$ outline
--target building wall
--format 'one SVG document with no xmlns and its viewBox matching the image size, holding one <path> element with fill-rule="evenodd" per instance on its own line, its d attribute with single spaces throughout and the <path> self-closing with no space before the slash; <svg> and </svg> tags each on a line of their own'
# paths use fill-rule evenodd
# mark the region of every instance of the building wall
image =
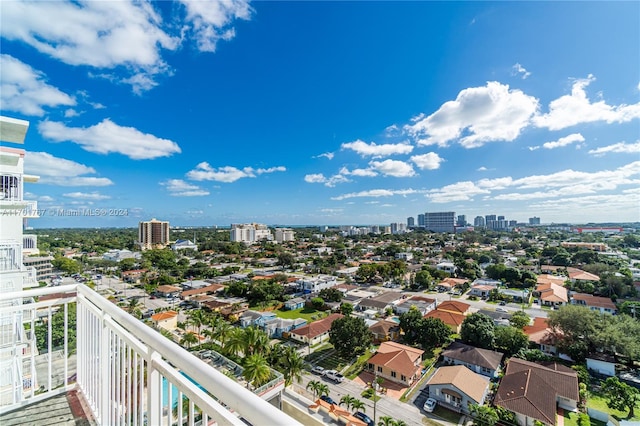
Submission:
<svg viewBox="0 0 640 426">
<path fill-rule="evenodd" d="M 435 232 L 444 232 L 453 233 L 455 230 L 455 220 L 456 222 L 455 212 L 434 212 L 430 213 L 428 211 L 425 215 L 425 228 L 430 231 Z"/>
<path fill-rule="evenodd" d="M 159 221 L 154 218 L 150 221 L 142 222 L 139 223 L 138 237 L 138 241 L 142 249 L 149 249 L 159 247 L 165 247 L 169 242 L 169 222 L 165 221 Z"/>
</svg>

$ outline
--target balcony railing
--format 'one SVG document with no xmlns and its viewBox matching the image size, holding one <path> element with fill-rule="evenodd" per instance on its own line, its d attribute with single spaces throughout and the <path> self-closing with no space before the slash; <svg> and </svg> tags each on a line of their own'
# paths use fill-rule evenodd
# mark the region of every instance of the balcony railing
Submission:
<svg viewBox="0 0 640 426">
<path fill-rule="evenodd" d="M 15 317 L 14 312 L 33 311 L 23 316 L 30 319 L 27 328 L 36 330 L 36 318 L 44 316 L 47 334 L 46 347 L 40 352 L 48 352 L 44 364 L 36 359 L 36 343 L 32 333 L 26 333 L 32 338 L 25 344 L 16 339 L 15 346 L 31 346 L 22 350 L 14 350 L 21 377 L 13 377 L 11 395 L 18 395 L 11 404 L 0 406 L 0 414 L 15 410 L 32 403 L 75 389 L 80 391 L 88 404 L 96 423 L 107 425 L 138 425 L 185 424 L 194 425 L 197 421 L 209 426 L 211 420 L 220 425 L 299 425 L 299 423 L 272 405 L 111 303 L 85 285 L 68 285 L 0 294 L 0 302 L 13 300 L 39 300 L 32 303 L 0 307 L 0 318 Z M 54 312 L 58 318 L 63 318 L 63 330 L 54 330 Z M 74 311 L 77 328 L 75 339 L 72 332 Z M 54 349 L 54 331 L 57 338 L 61 340 Z M 77 366 L 74 371 L 74 355 Z"/>
</svg>

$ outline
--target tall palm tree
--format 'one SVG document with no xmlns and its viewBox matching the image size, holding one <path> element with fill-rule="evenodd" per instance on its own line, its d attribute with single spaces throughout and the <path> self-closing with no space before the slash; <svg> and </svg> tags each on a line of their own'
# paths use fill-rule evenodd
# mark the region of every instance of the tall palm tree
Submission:
<svg viewBox="0 0 640 426">
<path fill-rule="evenodd" d="M 204 312 L 200 309 L 194 309 L 196 310 L 192 310 L 187 314 L 188 318 L 188 323 L 196 327 L 197 327 L 198 333 L 199 334 L 200 334 L 201 328 L 203 324 L 204 324 L 206 320 L 206 316 Z"/>
<path fill-rule="evenodd" d="M 329 390 L 328 386 L 324 383 L 318 381 L 312 380 L 307 384 L 306 389 L 309 390 L 309 389 L 313 392 L 314 398 L 312 399 L 316 400 L 319 397 L 323 395 L 327 395 L 329 394 Z"/>
<path fill-rule="evenodd" d="M 285 386 L 288 386 L 292 384 L 295 379 L 299 384 L 302 380 L 302 374 L 304 370 L 304 359 L 298 352 L 294 347 L 286 347 L 284 351 L 283 365 L 284 369 L 283 374 L 285 378 Z"/>
<path fill-rule="evenodd" d="M 194 332 L 190 331 L 187 331 L 183 336 L 180 341 L 181 346 L 182 345 L 186 345 L 188 349 L 194 344 L 198 343 L 199 341 L 198 337 L 197 336 Z"/>
<path fill-rule="evenodd" d="M 220 316 L 220 320 L 215 324 L 215 328 L 213 330 L 213 338 L 223 349 L 226 345 L 227 341 L 231 335 L 234 329 L 232 325 L 222 318 Z"/>
<path fill-rule="evenodd" d="M 225 343 L 224 348 L 225 353 L 232 354 L 237 356 L 241 353 L 243 353 L 244 345 L 244 329 L 233 327 L 230 332 L 229 336 Z"/>
<path fill-rule="evenodd" d="M 266 333 L 258 328 L 253 326 L 244 329 L 243 347 L 243 351 L 246 357 L 255 354 L 264 354 L 269 346 L 269 339 Z"/>
<path fill-rule="evenodd" d="M 347 410 L 350 410 L 352 402 L 357 398 L 347 394 L 342 397 L 341 398 L 339 404 L 341 406 L 344 404 L 346 406 Z"/>
<path fill-rule="evenodd" d="M 351 409 L 354 411 L 360 411 L 365 412 L 366 408 L 366 405 L 360 400 L 356 398 L 353 398 L 352 402 L 351 400 Z"/>
<path fill-rule="evenodd" d="M 271 370 L 265 358 L 259 354 L 254 354 L 245 358 L 243 374 L 246 380 L 254 386 L 258 387 L 267 382 L 268 382 L 271 377 Z"/>
</svg>

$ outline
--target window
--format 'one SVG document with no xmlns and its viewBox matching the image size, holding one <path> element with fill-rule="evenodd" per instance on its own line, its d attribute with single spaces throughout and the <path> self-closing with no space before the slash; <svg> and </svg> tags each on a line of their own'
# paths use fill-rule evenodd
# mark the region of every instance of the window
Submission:
<svg viewBox="0 0 640 426">
<path fill-rule="evenodd" d="M 396 378 L 397 375 L 395 371 L 392 371 L 391 373 L 391 377 Z"/>
<path fill-rule="evenodd" d="M 383 367 L 379 366 L 377 367 L 377 371 L 381 373 L 382 372 L 382 368 Z"/>
<path fill-rule="evenodd" d="M 403 375 L 401 375 L 401 381 L 405 382 L 407 381 L 407 377 Z"/>
<path fill-rule="evenodd" d="M 372 370 L 374 369 L 374 365 L 372 363 L 368 363 L 368 367 L 371 371 Z"/>
</svg>

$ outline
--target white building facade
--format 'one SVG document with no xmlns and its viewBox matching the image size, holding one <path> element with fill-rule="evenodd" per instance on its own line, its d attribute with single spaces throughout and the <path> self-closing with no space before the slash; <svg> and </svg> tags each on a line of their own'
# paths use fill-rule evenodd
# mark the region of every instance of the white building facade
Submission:
<svg viewBox="0 0 640 426">
<path fill-rule="evenodd" d="M 250 224 L 232 224 L 230 232 L 230 241 L 235 242 L 242 242 L 248 244 L 252 244 L 262 240 L 273 241 L 273 236 L 267 225 L 252 223 Z"/>
</svg>

